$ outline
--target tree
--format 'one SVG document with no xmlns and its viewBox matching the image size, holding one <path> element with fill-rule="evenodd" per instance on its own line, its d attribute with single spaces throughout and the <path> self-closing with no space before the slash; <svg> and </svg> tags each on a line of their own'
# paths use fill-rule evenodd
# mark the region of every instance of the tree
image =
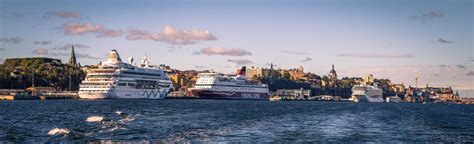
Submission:
<svg viewBox="0 0 474 144">
<path fill-rule="evenodd" d="M 284 79 L 288 79 L 289 80 L 290 79 L 290 75 L 288 71 L 284 71 L 282 75 L 283 80 Z"/>
</svg>

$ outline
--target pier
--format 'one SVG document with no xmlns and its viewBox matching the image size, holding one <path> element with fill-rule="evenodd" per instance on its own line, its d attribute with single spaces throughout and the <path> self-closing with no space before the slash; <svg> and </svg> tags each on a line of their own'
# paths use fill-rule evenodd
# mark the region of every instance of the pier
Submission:
<svg viewBox="0 0 474 144">
<path fill-rule="evenodd" d="M 0 100 L 44 100 L 65 99 L 78 99 L 78 93 L 74 91 L 58 91 L 42 92 L 30 89 L 25 90 L 19 89 L 0 89 Z"/>
</svg>

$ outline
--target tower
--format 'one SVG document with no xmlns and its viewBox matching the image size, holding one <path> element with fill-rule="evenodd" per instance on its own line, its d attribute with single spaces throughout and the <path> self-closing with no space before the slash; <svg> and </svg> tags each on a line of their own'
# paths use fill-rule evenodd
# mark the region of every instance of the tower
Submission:
<svg viewBox="0 0 474 144">
<path fill-rule="evenodd" d="M 77 63 L 75 54 L 73 45 L 72 44 L 70 56 L 68 64 L 69 65 L 76 67 L 78 67 L 78 63 Z"/>
<path fill-rule="evenodd" d="M 272 83 L 273 79 L 273 63 L 270 63 L 270 79 L 269 83 L 272 84 L 273 82 Z"/>
<path fill-rule="evenodd" d="M 329 76 L 328 74 L 330 85 L 334 87 L 336 86 L 337 76 L 337 74 L 334 67 L 334 64 L 332 64 L 332 69 L 330 71 Z"/>
</svg>

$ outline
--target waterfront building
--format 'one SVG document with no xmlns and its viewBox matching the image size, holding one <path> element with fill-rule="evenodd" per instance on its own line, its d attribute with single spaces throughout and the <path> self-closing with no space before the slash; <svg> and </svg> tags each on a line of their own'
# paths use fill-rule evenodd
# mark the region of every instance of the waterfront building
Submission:
<svg viewBox="0 0 474 144">
<path fill-rule="evenodd" d="M 404 101 L 407 102 L 420 102 L 421 100 L 420 95 L 422 95 L 418 93 L 421 93 L 420 89 L 419 89 L 409 86 L 404 97 Z"/>
<path fill-rule="evenodd" d="M 48 93 L 56 91 L 57 90 L 53 87 L 30 87 L 25 90 L 28 91 L 32 92 L 32 95 L 36 96 L 41 95 L 44 93 Z"/>
<path fill-rule="evenodd" d="M 374 84 L 374 79 L 375 81 L 373 74 L 370 74 L 366 76 L 363 78 L 365 84 L 372 85 Z"/>
<path fill-rule="evenodd" d="M 193 87 L 195 83 L 199 72 L 191 70 L 192 71 L 184 71 L 174 70 L 170 72 L 168 72 L 168 74 L 172 82 L 175 89 L 173 90 L 178 91 L 187 91 L 187 88 L 189 88 Z"/>
<path fill-rule="evenodd" d="M 302 88 L 300 89 L 278 89 L 276 93 L 275 94 L 276 97 L 280 97 L 281 99 L 292 100 L 302 100 L 307 99 L 311 97 L 311 90 L 305 90 Z"/>
<path fill-rule="evenodd" d="M 246 68 L 247 74 L 244 76 L 248 79 L 251 79 L 255 77 L 267 77 L 267 75 L 266 74 L 270 72 L 270 69 L 258 67 L 251 66 L 250 68 Z"/>
<path fill-rule="evenodd" d="M 289 79 L 294 81 L 304 79 L 302 80 L 306 80 L 306 79 L 303 66 L 299 65 L 296 69 L 279 69 L 275 71 L 273 71 L 273 65 L 272 63 L 270 68 L 255 67 L 253 66 L 246 68 L 247 74 L 244 76 L 248 79 L 264 77 L 272 77 L 275 75 L 274 72 L 278 73 L 283 76 L 284 75 L 288 74 L 289 75 Z M 237 71 L 239 70 L 238 68 Z"/>
<path fill-rule="evenodd" d="M 303 66 L 301 65 L 300 65 L 295 69 L 291 69 L 288 71 L 290 75 L 290 79 L 292 80 L 296 80 L 305 79 L 305 75 Z"/>
<path fill-rule="evenodd" d="M 396 93 L 405 93 L 405 91 L 406 89 L 404 84 L 403 83 L 401 84 L 395 84 L 392 86 L 392 90 Z"/>
</svg>

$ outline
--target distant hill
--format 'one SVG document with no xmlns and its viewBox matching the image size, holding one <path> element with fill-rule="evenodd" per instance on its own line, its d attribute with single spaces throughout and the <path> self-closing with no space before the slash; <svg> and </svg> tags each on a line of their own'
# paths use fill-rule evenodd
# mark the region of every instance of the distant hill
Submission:
<svg viewBox="0 0 474 144">
<path fill-rule="evenodd" d="M 6 59 L 0 67 L 0 89 L 23 89 L 32 86 L 33 76 L 34 74 L 34 82 L 35 86 L 54 87 L 59 90 L 78 90 L 80 81 L 85 78 L 85 72 L 78 67 L 68 65 L 61 63 L 61 60 L 52 58 L 36 57 L 31 58 L 16 58 Z"/>
</svg>

